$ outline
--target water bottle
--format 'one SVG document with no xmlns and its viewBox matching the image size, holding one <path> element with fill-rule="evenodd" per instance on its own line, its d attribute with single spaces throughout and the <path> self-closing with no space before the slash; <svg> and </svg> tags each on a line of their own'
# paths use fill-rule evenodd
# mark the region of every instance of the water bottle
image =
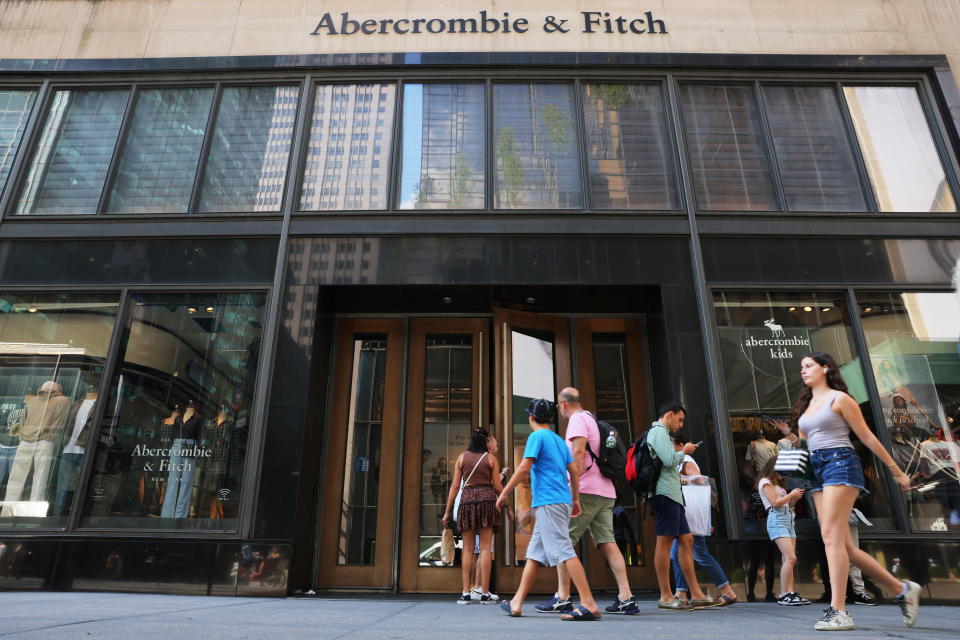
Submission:
<svg viewBox="0 0 960 640">
<path fill-rule="evenodd" d="M 610 431 L 605 444 L 607 448 L 616 448 L 616 439 L 614 431 Z"/>
</svg>

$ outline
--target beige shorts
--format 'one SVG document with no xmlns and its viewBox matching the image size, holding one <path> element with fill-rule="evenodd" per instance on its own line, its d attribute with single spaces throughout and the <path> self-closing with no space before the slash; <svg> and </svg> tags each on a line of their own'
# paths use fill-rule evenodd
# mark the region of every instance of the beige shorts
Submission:
<svg viewBox="0 0 960 640">
<path fill-rule="evenodd" d="M 613 524 L 612 510 L 616 499 L 590 494 L 581 493 L 579 497 L 582 514 L 570 520 L 569 525 L 569 533 L 572 545 L 576 545 L 588 529 L 596 547 L 604 543 L 615 543 Z"/>
</svg>

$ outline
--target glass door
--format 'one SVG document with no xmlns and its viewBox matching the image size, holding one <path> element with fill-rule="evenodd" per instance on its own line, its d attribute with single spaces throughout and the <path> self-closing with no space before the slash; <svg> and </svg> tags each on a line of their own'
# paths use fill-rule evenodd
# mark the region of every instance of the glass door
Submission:
<svg viewBox="0 0 960 640">
<path fill-rule="evenodd" d="M 392 588 L 398 476 L 399 420 L 403 322 L 399 320 L 342 319 L 338 331 L 331 424 L 326 466 L 321 535 L 318 562 L 318 587 Z"/>
</svg>

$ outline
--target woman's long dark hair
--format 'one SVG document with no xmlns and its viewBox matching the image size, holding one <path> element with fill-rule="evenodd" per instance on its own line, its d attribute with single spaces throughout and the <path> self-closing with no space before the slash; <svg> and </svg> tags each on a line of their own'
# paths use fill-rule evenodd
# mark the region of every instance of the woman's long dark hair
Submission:
<svg viewBox="0 0 960 640">
<path fill-rule="evenodd" d="M 488 452 L 488 448 L 487 444 L 488 434 L 487 430 L 481 426 L 472 428 L 468 447 L 468 451 L 475 453 L 483 453 Z"/>
<path fill-rule="evenodd" d="M 805 355 L 800 359 L 809 358 L 813 360 L 821 366 L 827 368 L 826 378 L 828 386 L 832 389 L 847 393 L 848 388 L 840 373 L 838 365 L 830 355 L 824 352 L 813 352 Z M 804 385 L 799 397 L 792 410 L 792 414 L 791 427 L 797 428 L 799 419 L 804 413 L 809 406 L 812 396 L 812 391 L 811 387 Z"/>
<path fill-rule="evenodd" d="M 773 456 L 766 462 L 760 471 L 757 481 L 757 485 L 759 488 L 759 481 L 766 478 L 774 485 L 785 489 L 785 482 L 783 478 L 779 473 L 775 471 L 775 467 L 778 456 Z"/>
</svg>

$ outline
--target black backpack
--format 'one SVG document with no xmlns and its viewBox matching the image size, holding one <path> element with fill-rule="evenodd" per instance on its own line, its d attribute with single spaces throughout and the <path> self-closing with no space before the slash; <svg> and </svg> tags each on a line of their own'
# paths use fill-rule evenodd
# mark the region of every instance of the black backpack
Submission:
<svg viewBox="0 0 960 640">
<path fill-rule="evenodd" d="M 647 494 L 656 490 L 656 486 L 663 464 L 661 460 L 652 453 L 647 441 L 649 430 L 635 441 L 627 454 L 629 462 L 626 469 L 626 478 L 630 486 L 641 499 L 646 500 Z"/>
<path fill-rule="evenodd" d="M 627 464 L 627 449 L 616 428 L 611 425 L 596 418 L 593 414 L 588 412 L 595 420 L 600 434 L 600 451 L 599 455 L 592 450 L 588 440 L 587 447 L 599 471 L 603 476 L 612 480 L 619 480 L 624 478 Z"/>
</svg>

